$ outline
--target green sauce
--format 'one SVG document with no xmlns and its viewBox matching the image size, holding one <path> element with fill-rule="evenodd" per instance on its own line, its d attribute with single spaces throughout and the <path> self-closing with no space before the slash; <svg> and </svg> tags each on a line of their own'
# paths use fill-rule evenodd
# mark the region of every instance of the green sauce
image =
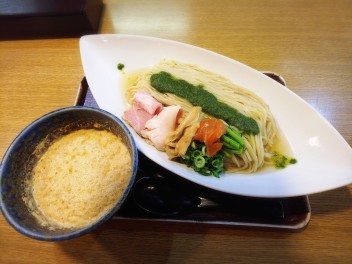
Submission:
<svg viewBox="0 0 352 264">
<path fill-rule="evenodd" d="M 298 161 L 294 158 L 290 158 L 284 155 L 277 152 L 273 152 L 271 158 L 273 163 L 275 167 L 275 168 L 280 169 L 286 168 L 288 165 L 292 164 L 296 164 L 297 162 Z"/>
<path fill-rule="evenodd" d="M 255 135 L 259 133 L 259 127 L 255 120 L 240 113 L 240 112 L 226 104 L 218 101 L 214 95 L 203 88 L 203 85 L 193 85 L 184 80 L 175 78 L 169 73 L 162 71 L 151 76 L 151 85 L 157 90 L 162 93 L 172 93 L 189 101 L 192 105 L 201 107 L 204 112 L 210 115 L 223 120 L 230 124 L 247 133 Z"/>
</svg>

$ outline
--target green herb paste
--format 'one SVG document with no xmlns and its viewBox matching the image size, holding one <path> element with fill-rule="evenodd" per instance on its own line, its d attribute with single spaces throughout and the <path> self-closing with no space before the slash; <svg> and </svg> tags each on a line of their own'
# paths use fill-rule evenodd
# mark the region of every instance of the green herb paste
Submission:
<svg viewBox="0 0 352 264">
<path fill-rule="evenodd" d="M 175 78 L 169 73 L 162 71 L 151 76 L 151 85 L 161 93 L 172 93 L 189 101 L 193 106 L 200 106 L 205 113 L 225 121 L 229 124 L 234 126 L 246 133 L 257 135 L 259 132 L 259 127 L 255 120 L 240 113 L 240 112 L 226 104 L 218 101 L 214 95 L 203 88 L 204 86 L 200 84 L 196 86 L 184 80 Z"/>
<path fill-rule="evenodd" d="M 273 152 L 272 156 L 271 158 L 274 164 L 275 168 L 280 169 L 286 168 L 288 165 L 292 164 L 296 164 L 297 162 L 297 160 L 293 158 L 286 157 L 286 156 L 277 152 Z"/>
<path fill-rule="evenodd" d="M 122 71 L 124 69 L 125 65 L 121 63 L 118 63 L 117 68 L 118 70 Z"/>
</svg>

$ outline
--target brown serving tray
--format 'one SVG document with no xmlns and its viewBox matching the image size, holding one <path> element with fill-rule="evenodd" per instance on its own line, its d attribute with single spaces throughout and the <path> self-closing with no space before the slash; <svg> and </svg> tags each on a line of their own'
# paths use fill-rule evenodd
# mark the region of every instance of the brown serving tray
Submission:
<svg viewBox="0 0 352 264">
<path fill-rule="evenodd" d="M 133 195 L 129 195 L 123 206 L 113 218 L 115 220 L 120 220 L 152 222 L 163 222 L 168 224 L 175 223 L 213 225 L 232 227 L 263 228 L 278 229 L 296 231 L 303 230 L 309 222 L 311 214 L 310 206 L 308 196 L 304 196 L 285 198 L 259 198 L 234 195 L 221 192 L 197 185 L 165 169 L 152 161 L 142 153 L 139 153 L 139 168 L 136 181 L 143 177 L 165 177 L 172 184 L 173 188 L 178 188 L 201 197 L 203 197 L 221 204 L 225 205 L 225 207 L 212 205 L 195 207 L 179 214 L 168 216 L 155 215 L 142 210 L 134 202 Z M 97 107 L 98 106 L 89 88 L 86 78 L 83 78 L 79 87 L 75 105 Z M 285 86 L 287 84 L 281 76 L 271 72 L 262 72 Z"/>
</svg>

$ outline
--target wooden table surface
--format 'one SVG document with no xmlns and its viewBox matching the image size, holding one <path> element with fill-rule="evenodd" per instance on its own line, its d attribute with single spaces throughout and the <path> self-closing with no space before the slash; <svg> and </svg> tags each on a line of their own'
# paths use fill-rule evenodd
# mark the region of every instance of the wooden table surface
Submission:
<svg viewBox="0 0 352 264">
<path fill-rule="evenodd" d="M 115 33 L 140 34 L 172 39 L 206 48 L 237 60 L 259 70 L 269 70 L 280 74 L 285 77 L 289 88 L 308 102 L 326 118 L 342 135 L 351 146 L 352 144 L 352 1 L 345 0 L 298 1 L 225 0 L 214 1 L 198 0 L 151 1 L 141 0 L 106 0 L 100 33 Z M 203 227 L 180 225 L 175 229 L 155 225 L 122 223 L 112 220 L 87 235 L 73 240 L 53 243 L 35 241 L 17 233 L 0 215 L 0 263 L 251 263 L 255 262 L 270 263 L 352 263 L 352 185 L 334 190 L 309 196 L 312 212 L 310 223 L 305 230 L 297 233 L 281 231 L 245 228 Z M 73 105 L 80 80 L 84 74 L 80 59 L 79 38 L 59 39 L 0 41 L 0 156 L 2 157 L 10 143 L 25 126 L 38 117 L 52 110 Z"/>
</svg>

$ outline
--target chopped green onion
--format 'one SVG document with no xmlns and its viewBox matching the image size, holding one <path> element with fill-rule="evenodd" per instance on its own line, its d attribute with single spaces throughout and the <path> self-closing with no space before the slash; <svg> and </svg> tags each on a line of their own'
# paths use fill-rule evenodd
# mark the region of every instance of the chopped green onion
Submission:
<svg viewBox="0 0 352 264">
<path fill-rule="evenodd" d="M 219 159 L 214 159 L 211 163 L 213 167 L 218 168 L 223 166 L 223 161 Z"/>
<path fill-rule="evenodd" d="M 202 154 L 205 155 L 206 155 L 206 147 L 204 144 L 202 147 Z"/>
<path fill-rule="evenodd" d="M 205 159 L 201 156 L 197 156 L 194 160 L 194 165 L 198 168 L 203 168 L 205 165 Z"/>
<path fill-rule="evenodd" d="M 193 141 L 188 148 L 185 156 L 177 159 L 182 163 L 190 167 L 195 171 L 205 176 L 213 175 L 216 177 L 220 177 L 220 174 L 224 171 L 223 162 L 225 153 L 222 150 L 215 155 L 209 158 L 206 154 L 206 148 L 204 143 L 197 141 Z"/>
<path fill-rule="evenodd" d="M 202 151 L 198 150 L 196 150 L 192 153 L 191 157 L 194 159 L 195 159 L 202 156 Z"/>
<path fill-rule="evenodd" d="M 197 147 L 195 141 L 192 141 L 191 146 L 192 148 L 196 149 Z"/>
</svg>

